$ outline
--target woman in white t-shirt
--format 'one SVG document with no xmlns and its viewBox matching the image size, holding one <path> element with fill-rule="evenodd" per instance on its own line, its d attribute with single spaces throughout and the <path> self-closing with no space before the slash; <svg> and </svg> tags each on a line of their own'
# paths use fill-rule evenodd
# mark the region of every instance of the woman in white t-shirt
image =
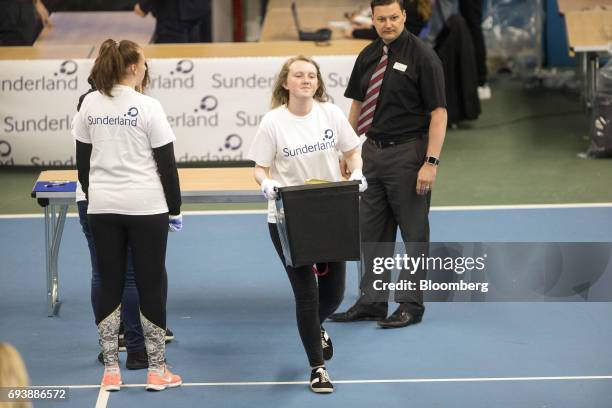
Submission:
<svg viewBox="0 0 612 408">
<path fill-rule="evenodd" d="M 270 235 L 281 261 L 285 265 L 275 218 L 275 187 L 302 185 L 309 179 L 342 181 L 337 152 L 341 151 L 351 173 L 350 180 L 362 180 L 360 189 L 364 191 L 367 186 L 361 170 L 362 164 L 359 139 L 341 110 L 329 102 L 318 64 L 310 58 L 299 56 L 286 61 L 279 74 L 273 90 L 272 109 L 263 117 L 247 157 L 256 162 L 254 175 L 269 203 L 268 208 L 268 223 Z M 310 267 L 285 267 L 294 293 L 298 328 L 311 368 L 311 389 L 318 393 L 329 393 L 334 390 L 323 361 L 332 358 L 333 351 L 331 340 L 322 326 L 323 321 L 340 305 L 344 294 L 345 262 L 330 262 L 327 267 L 327 273 L 316 277 Z"/>
<path fill-rule="evenodd" d="M 174 135 L 159 101 L 134 90 L 142 83 L 146 69 L 143 51 L 136 43 L 126 40 L 118 42 L 109 39 L 102 44 L 91 73 L 97 91 L 90 93 L 85 97 L 73 123 L 73 135 L 76 140 L 76 152 L 78 177 L 88 201 L 88 219 L 94 243 L 100 278 L 100 298 L 95 305 L 95 313 L 105 365 L 102 387 L 109 391 L 119 390 L 122 383 L 118 363 L 118 336 L 122 295 L 126 270 L 128 246 L 131 251 L 140 304 L 140 315 L 149 362 L 146 389 L 159 390 L 180 385 L 182 379 L 168 370 L 165 363 L 166 308 L 164 290 L 165 259 L 168 230 L 180 230 L 182 226 L 180 189 L 173 147 Z"/>
</svg>

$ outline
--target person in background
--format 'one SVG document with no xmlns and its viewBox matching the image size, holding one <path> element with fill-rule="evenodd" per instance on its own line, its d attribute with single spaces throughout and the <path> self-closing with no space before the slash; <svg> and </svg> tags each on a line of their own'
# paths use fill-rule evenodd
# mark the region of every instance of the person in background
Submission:
<svg viewBox="0 0 612 408">
<path fill-rule="evenodd" d="M 37 29 L 37 22 L 39 19 L 43 27 L 50 24 L 49 13 L 42 0 L 0 0 L 0 46 L 29 46 L 33 44 L 40 28 Z"/>
<path fill-rule="evenodd" d="M 469 29 L 474 47 L 476 61 L 476 65 L 478 73 L 478 95 L 481 100 L 486 100 L 491 98 L 491 90 L 488 81 L 488 74 L 486 62 L 486 47 L 482 30 L 483 8 L 483 0 L 459 0 L 459 6 L 460 14 L 464 17 Z"/>
<path fill-rule="evenodd" d="M 435 1 L 431 18 L 430 29 L 425 39 L 432 47 L 436 45 L 438 36 L 443 30 L 448 19 L 454 14 L 460 14 L 464 19 L 469 30 L 474 49 L 478 80 L 478 97 L 482 100 L 486 100 L 491 98 L 491 91 L 488 81 L 488 72 L 486 62 L 486 45 L 484 39 L 482 28 L 483 10 L 483 0 L 433 0 Z"/>
<path fill-rule="evenodd" d="M 199 0 L 195 1 L 183 0 L 139 0 L 134 6 L 134 12 L 141 17 L 145 17 L 148 13 L 152 13 L 156 20 L 156 24 L 153 43 L 186 43 L 211 42 L 211 0 Z"/>
<path fill-rule="evenodd" d="M 273 87 L 272 108 L 262 119 L 248 154 L 248 158 L 256 162 L 254 175 L 268 201 L 268 228 L 274 246 L 283 265 L 285 261 L 276 224 L 275 207 L 276 187 L 303 185 L 309 179 L 340 181 L 342 177 L 338 163 L 338 152 L 342 153 L 351 172 L 350 180 L 361 180 L 360 191 L 368 187 L 362 172 L 362 163 L 359 150 L 359 140 L 343 113 L 338 107 L 329 102 L 318 63 L 307 57 L 299 56 L 286 60 Z M 345 280 L 345 262 L 331 262 L 321 271 L 311 265 L 299 267 L 284 266 L 294 293 L 298 329 L 311 369 L 310 389 L 317 393 L 331 393 L 334 389 L 325 365 L 325 360 L 331 359 L 333 352 L 332 341 L 322 325 L 326 318 L 337 309 L 343 299 Z M 296 148 L 309 145 L 307 152 L 297 153 Z M 323 146 L 320 140 L 327 141 Z"/>
<path fill-rule="evenodd" d="M 175 137 L 161 105 L 157 100 L 135 91 L 143 83 L 146 73 L 145 56 L 138 44 L 128 40 L 117 42 L 109 38 L 102 45 L 91 72 L 96 90 L 85 96 L 73 122 L 73 135 L 76 140 L 76 156 L 78 179 L 88 202 L 87 218 L 92 235 L 100 277 L 100 299 L 94 306 L 105 368 L 101 386 L 108 391 L 118 391 L 122 383 L 118 362 L 118 337 L 121 307 L 129 248 L 131 252 L 139 298 L 140 316 L 148 359 L 148 371 L 146 389 L 158 391 L 183 384 L 181 377 L 170 373 L 165 362 L 166 300 L 165 260 L 168 230 L 177 231 L 182 230 L 181 197 L 173 146 Z"/>
</svg>

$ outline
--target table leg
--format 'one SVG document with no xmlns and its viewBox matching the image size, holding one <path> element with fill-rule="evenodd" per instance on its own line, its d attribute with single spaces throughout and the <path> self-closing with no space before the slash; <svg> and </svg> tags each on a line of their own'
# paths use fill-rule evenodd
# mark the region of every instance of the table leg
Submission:
<svg viewBox="0 0 612 408">
<path fill-rule="evenodd" d="M 357 285 L 358 295 L 361 296 L 361 285 L 364 273 L 363 269 L 362 268 L 363 263 L 362 260 L 356 262 L 356 266 L 358 273 L 358 278 Z"/>
<path fill-rule="evenodd" d="M 578 58 L 579 70 L 579 78 L 582 84 L 581 101 L 584 107 L 588 110 L 589 108 L 589 100 L 588 96 L 589 92 L 589 83 L 588 62 L 587 53 L 581 52 L 577 54 Z"/>
<path fill-rule="evenodd" d="M 597 53 L 589 53 L 589 70 L 591 75 L 590 86 L 590 100 L 589 98 L 590 107 L 593 108 L 595 101 L 598 84 L 599 62 L 599 57 Z"/>
<path fill-rule="evenodd" d="M 592 109 L 596 97 L 599 68 L 599 56 L 597 52 L 588 52 L 579 54 L 582 56 L 580 62 L 584 74 L 583 81 L 583 88 L 584 102 L 587 109 L 588 110 Z"/>
<path fill-rule="evenodd" d="M 51 261 L 51 255 L 50 232 L 52 229 L 51 223 L 50 206 L 48 205 L 44 207 L 44 215 L 45 237 L 45 264 L 47 287 L 48 316 L 50 317 L 54 316 L 53 310 L 54 311 L 52 295 L 52 286 Z"/>
<path fill-rule="evenodd" d="M 53 205 L 51 204 L 45 207 L 45 251 L 46 261 L 47 283 L 48 316 L 53 317 L 57 314 L 60 305 L 59 296 L 59 280 L 58 265 L 59 249 L 67 212 L 68 205 Z"/>
</svg>

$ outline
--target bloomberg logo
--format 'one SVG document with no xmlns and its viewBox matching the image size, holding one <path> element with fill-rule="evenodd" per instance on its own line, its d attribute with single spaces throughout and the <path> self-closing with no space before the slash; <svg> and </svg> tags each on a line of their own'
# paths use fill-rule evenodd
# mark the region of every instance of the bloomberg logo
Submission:
<svg viewBox="0 0 612 408">
<path fill-rule="evenodd" d="M 0 90 L 3 92 L 22 92 L 45 91 L 72 90 L 77 90 L 78 86 L 78 76 L 74 74 L 78 71 L 78 64 L 72 60 L 67 60 L 62 62 L 56 71 L 54 72 L 52 77 L 44 75 L 34 78 L 21 76 L 15 79 L 3 79 L 0 83 Z"/>
<path fill-rule="evenodd" d="M 286 147 L 282 149 L 284 157 L 296 157 L 302 155 L 331 149 L 335 149 L 336 144 L 334 138 L 334 133 L 332 129 L 325 129 L 322 142 L 317 142 L 313 144 L 305 144 L 296 148 L 291 149 Z"/>
<path fill-rule="evenodd" d="M 176 67 L 166 75 L 150 75 L 151 80 L 149 86 L 152 89 L 193 89 L 195 85 L 195 78 L 193 73 L 194 65 L 193 60 L 183 59 L 178 61 Z"/>
</svg>

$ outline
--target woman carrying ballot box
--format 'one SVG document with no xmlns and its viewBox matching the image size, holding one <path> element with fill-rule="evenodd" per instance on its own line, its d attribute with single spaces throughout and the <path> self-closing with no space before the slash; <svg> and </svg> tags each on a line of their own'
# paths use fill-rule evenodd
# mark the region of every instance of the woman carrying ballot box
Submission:
<svg viewBox="0 0 612 408">
<path fill-rule="evenodd" d="M 268 225 L 271 239 L 284 266 L 285 261 L 276 224 L 275 211 L 276 187 L 303 185 L 310 179 L 341 181 L 338 152 L 342 152 L 351 173 L 350 180 L 359 180 L 361 192 L 368 186 L 362 174 L 362 161 L 360 155 L 360 141 L 342 111 L 329 101 L 318 64 L 310 58 L 300 56 L 291 58 L 284 63 L 273 88 L 272 109 L 263 117 L 247 157 L 256 163 L 254 175 L 268 201 Z M 310 389 L 318 393 L 331 393 L 334 389 L 323 361 L 331 359 L 333 352 L 331 340 L 322 325 L 326 318 L 337 309 L 343 299 L 345 280 L 345 262 L 329 262 L 323 274 L 311 266 L 285 267 L 295 296 L 297 325 L 311 368 Z"/>
<path fill-rule="evenodd" d="M 76 140 L 76 158 L 79 181 L 88 201 L 87 214 L 96 252 L 96 259 L 100 277 L 100 298 L 95 305 L 95 313 L 105 367 L 102 388 L 108 391 L 118 391 L 122 383 L 118 362 L 118 336 L 121 306 L 129 247 L 131 251 L 140 304 L 140 316 L 148 359 L 147 390 L 160 390 L 181 385 L 182 379 L 167 369 L 165 362 L 166 309 L 165 298 L 165 259 L 168 230 L 179 231 L 182 227 L 180 188 L 173 147 L 175 137 L 159 101 L 136 91 L 146 74 L 145 58 L 142 50 L 136 43 L 126 40 L 119 42 L 109 39 L 102 44 L 91 73 L 97 91 L 89 93 L 85 98 L 73 122 L 73 135 Z"/>
</svg>

